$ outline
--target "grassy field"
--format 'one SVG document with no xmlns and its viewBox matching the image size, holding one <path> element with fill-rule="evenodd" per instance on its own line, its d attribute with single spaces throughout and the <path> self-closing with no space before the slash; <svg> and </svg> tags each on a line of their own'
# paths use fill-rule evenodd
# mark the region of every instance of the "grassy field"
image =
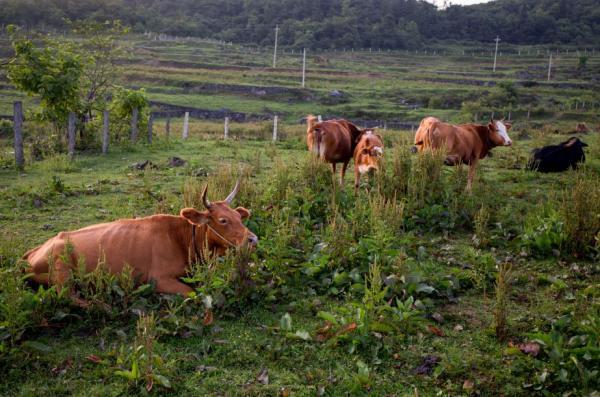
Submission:
<svg viewBox="0 0 600 397">
<path fill-rule="evenodd" d="M 600 56 L 575 49 L 560 48 L 560 53 L 553 56 L 552 81 L 547 83 L 548 49 L 556 52 L 556 48 L 522 47 L 506 46 L 501 49 L 496 73 L 492 72 L 493 56 L 480 46 L 455 45 L 444 48 L 430 48 L 415 52 L 409 51 L 308 51 L 306 89 L 300 88 L 302 54 L 283 49 L 278 56 L 277 68 L 272 68 L 272 54 L 268 48 L 253 48 L 195 40 L 153 41 L 143 37 L 133 37 L 125 42 L 128 56 L 122 60 L 121 85 L 146 88 L 151 100 L 212 110 L 225 108 L 233 111 L 266 114 L 278 113 L 288 122 L 295 123 L 308 112 L 354 119 L 398 121 L 418 123 L 423 117 L 433 113 L 458 122 L 478 116 L 482 120 L 492 114 L 524 120 L 529 110 L 535 122 L 562 121 L 572 123 L 573 119 L 597 123 L 600 101 L 597 81 L 600 74 Z M 11 89 L 5 76 L 0 71 L 0 114 L 11 114 L 13 101 L 24 96 Z M 515 84 L 518 97 L 508 102 L 501 98 L 493 99 L 498 90 L 492 85 L 503 82 Z M 476 103 L 477 112 L 465 107 L 463 103 L 486 101 L 490 103 Z M 0 40 L 0 53 L 9 54 L 7 41 Z M 580 57 L 588 58 L 584 67 L 579 67 Z M 34 106 L 35 100 L 26 102 L 26 109 Z M 334 90 L 341 92 L 341 96 L 331 96 Z M 273 92 L 264 87 L 279 89 Z"/>
<path fill-rule="evenodd" d="M 440 154 L 412 155 L 410 130 L 382 130 L 386 146 L 383 171 L 366 181 L 356 195 L 349 175 L 342 188 L 333 183 L 328 167 L 311 159 L 304 142 L 305 127 L 296 122 L 307 112 L 371 119 L 418 121 L 425 114 L 455 120 L 464 117 L 460 102 L 491 93 L 492 88 L 461 82 L 435 82 L 435 78 L 495 81 L 488 57 L 438 57 L 397 53 L 334 53 L 311 55 L 307 89 L 259 96 L 236 91 L 238 86 L 299 88 L 298 55 L 284 54 L 276 71 L 266 67 L 269 53 L 245 54 L 243 48 L 201 43 L 136 42 L 123 78 L 125 84 L 146 87 L 151 99 L 172 104 L 258 113 L 274 111 L 282 113 L 281 142 L 270 143 L 271 122 L 232 124 L 230 140 L 223 141 L 221 121 L 193 121 L 188 141 L 164 137 L 164 119 L 155 122 L 156 139 L 152 145 L 113 144 L 107 157 L 92 151 L 79 153 L 72 163 L 61 153 L 49 153 L 35 162 L 30 145 L 48 132 L 27 122 L 26 168 L 16 172 L 8 132 L 0 139 L 0 395 L 259 395 L 263 396 L 354 395 L 597 395 L 600 364 L 600 274 L 598 248 L 600 221 L 600 135 L 594 131 L 581 137 L 588 145 L 586 167 L 560 174 L 539 174 L 524 170 L 531 148 L 566 140 L 576 121 L 586 121 L 592 128 L 598 123 L 597 110 L 555 112 L 556 104 L 579 98 L 598 102 L 597 89 L 543 86 L 543 55 L 500 60 L 500 79 L 518 81 L 518 72 L 529 68 L 542 76 L 537 87 L 518 87 L 520 97 L 532 99 L 533 120 L 517 119 L 510 133 L 514 147 L 497 149 L 480 164 L 473 194 L 465 193 L 466 169 L 442 166 Z M 241 252 L 192 269 L 187 281 L 195 286 L 196 295 L 189 299 L 153 296 L 150 286 L 132 286 L 127 278 L 116 279 L 100 273 L 73 277 L 80 298 L 77 302 L 53 289 L 35 291 L 22 283 L 19 259 L 24 252 L 60 232 L 111 220 L 162 213 L 177 214 L 182 207 L 199 204 L 198 194 L 207 182 L 211 199 L 223 198 L 239 176 L 243 185 L 235 203 L 253 211 L 247 225 L 261 240 L 255 253 Z M 576 57 L 557 61 L 557 74 L 562 82 L 589 84 L 598 73 L 599 58 L 590 58 L 585 74 L 576 74 Z M 0 113 L 10 113 L 10 101 L 20 95 L 4 85 Z M 440 95 L 455 105 L 435 107 L 414 106 Z M 184 167 L 170 168 L 166 161 L 175 155 L 188 161 Z M 235 269 L 246 263 L 251 282 L 243 283 Z M 343 92 L 345 103 L 330 103 L 333 88 Z M 156 166 L 137 171 L 132 165 L 149 159 Z M 180 120 L 172 121 L 172 132 L 181 130 Z"/>
</svg>

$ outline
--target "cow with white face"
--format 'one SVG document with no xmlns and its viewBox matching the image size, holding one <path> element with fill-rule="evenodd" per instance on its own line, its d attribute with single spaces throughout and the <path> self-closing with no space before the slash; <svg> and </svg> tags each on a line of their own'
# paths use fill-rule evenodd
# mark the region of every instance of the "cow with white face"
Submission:
<svg viewBox="0 0 600 397">
<path fill-rule="evenodd" d="M 512 141 L 508 135 L 508 131 L 511 127 L 510 123 L 500 120 L 491 120 L 487 125 L 473 124 L 467 124 L 455 125 L 444 123 L 433 117 L 423 119 L 415 136 L 415 151 L 420 152 L 426 150 L 445 148 L 447 154 L 445 164 L 450 165 L 469 164 L 469 172 L 467 190 L 471 190 L 478 161 L 486 157 L 495 146 L 512 146 Z"/>
<path fill-rule="evenodd" d="M 383 141 L 380 135 L 376 134 L 373 129 L 365 129 L 360 136 L 354 152 L 355 180 L 355 188 L 358 188 L 360 180 L 360 176 L 369 172 L 379 170 L 384 148 Z"/>
</svg>

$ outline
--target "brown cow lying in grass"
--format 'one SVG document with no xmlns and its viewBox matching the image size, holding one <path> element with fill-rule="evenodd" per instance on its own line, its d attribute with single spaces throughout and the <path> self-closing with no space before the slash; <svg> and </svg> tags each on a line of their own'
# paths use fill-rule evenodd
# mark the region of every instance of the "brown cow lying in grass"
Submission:
<svg viewBox="0 0 600 397">
<path fill-rule="evenodd" d="M 353 157 L 354 153 L 359 137 L 363 132 L 353 124 L 345 120 L 331 120 L 319 122 L 315 116 L 309 115 L 307 118 L 307 141 L 308 149 L 325 162 L 331 163 L 334 177 L 336 173 L 336 163 L 343 163 L 340 178 L 340 183 L 342 186 L 348 164 Z"/>
<path fill-rule="evenodd" d="M 490 120 L 487 125 L 469 124 L 454 125 L 445 123 L 434 117 L 428 117 L 422 120 L 415 136 L 415 151 L 421 151 L 429 149 L 438 149 L 445 148 L 447 155 L 445 165 L 456 165 L 464 163 L 469 165 L 469 170 L 467 190 L 471 190 L 477 164 L 479 160 L 487 156 L 491 149 L 497 146 L 512 146 L 512 141 L 506 132 L 512 127 L 508 122 Z"/>
<path fill-rule="evenodd" d="M 199 211 L 193 208 L 182 209 L 179 216 L 167 215 L 156 215 L 138 219 L 125 219 L 91 226 L 71 232 L 62 232 L 41 245 L 27 252 L 22 258 L 30 264 L 27 272 L 32 274 L 32 280 L 40 284 L 55 284 L 61 287 L 67 282 L 74 267 L 84 262 L 87 272 L 92 272 L 101 262 L 113 275 L 122 272 L 127 265 L 133 269 L 133 276 L 143 283 L 154 281 L 157 292 L 171 294 L 186 294 L 194 290 L 178 279 L 185 275 L 191 262 L 197 260 L 203 261 L 203 252 L 223 255 L 228 248 L 246 246 L 254 247 L 258 241 L 257 237 L 243 225 L 242 220 L 250 216 L 250 212 L 241 206 L 233 210 L 230 205 L 239 188 L 239 181 L 233 190 L 224 201 L 210 202 L 207 197 L 207 187 L 203 190 L 202 198 L 206 211 Z"/>
<path fill-rule="evenodd" d="M 355 188 L 359 188 L 360 176 L 371 171 L 378 171 L 380 167 L 380 162 L 383 155 L 383 151 L 384 147 L 382 139 L 380 135 L 374 133 L 373 129 L 366 129 L 361 135 L 354 151 Z"/>
</svg>

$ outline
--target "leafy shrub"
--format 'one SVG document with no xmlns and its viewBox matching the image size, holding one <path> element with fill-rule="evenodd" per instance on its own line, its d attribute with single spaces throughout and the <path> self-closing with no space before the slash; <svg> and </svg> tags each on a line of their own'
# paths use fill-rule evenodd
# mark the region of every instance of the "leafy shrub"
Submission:
<svg viewBox="0 0 600 397">
<path fill-rule="evenodd" d="M 115 93 L 109 107 L 111 118 L 110 129 L 111 127 L 111 139 L 117 142 L 128 141 L 130 136 L 131 128 L 131 122 L 133 113 L 133 109 L 138 108 L 138 138 L 143 135 L 147 128 L 147 121 L 149 114 L 149 103 L 146 95 L 144 89 L 137 90 L 133 90 L 122 88 L 118 88 Z"/>
<path fill-rule="evenodd" d="M 535 254 L 541 256 L 551 255 L 553 250 L 560 250 L 567 239 L 565 232 L 565 227 L 563 219 L 556 210 L 549 208 L 541 208 L 543 209 L 528 216 L 525 221 L 523 234 L 521 238 L 524 246 L 529 249 Z"/>
<path fill-rule="evenodd" d="M 550 393 L 580 395 L 589 395 L 600 388 L 600 318 L 597 307 L 591 311 L 587 317 L 579 321 L 574 320 L 571 316 L 563 316 L 556 321 L 549 332 L 536 332 L 528 335 L 530 339 L 541 345 L 542 354 L 533 360 L 536 373 L 528 387 Z"/>
<path fill-rule="evenodd" d="M 6 138 L 12 136 L 13 132 L 13 126 L 11 121 L 5 119 L 1 119 L 3 120 L 0 120 L 0 138 Z"/>
</svg>

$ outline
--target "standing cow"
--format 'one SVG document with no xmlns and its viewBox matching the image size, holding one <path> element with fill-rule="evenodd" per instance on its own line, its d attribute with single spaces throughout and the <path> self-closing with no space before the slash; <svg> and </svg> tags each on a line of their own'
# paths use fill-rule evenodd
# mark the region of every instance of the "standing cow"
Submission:
<svg viewBox="0 0 600 397">
<path fill-rule="evenodd" d="M 355 189 L 358 189 L 361 175 L 367 173 L 372 170 L 377 172 L 379 169 L 384 147 L 382 138 L 371 129 L 366 129 L 361 135 L 354 151 Z"/>
<path fill-rule="evenodd" d="M 22 258 L 30 264 L 27 272 L 32 274 L 32 280 L 40 284 L 55 284 L 61 287 L 67 282 L 73 268 L 83 262 L 87 272 L 92 272 L 101 262 L 112 274 L 119 274 L 127 266 L 132 268 L 134 277 L 144 284 L 154 280 L 157 292 L 171 294 L 187 294 L 194 290 L 179 280 L 185 275 L 192 261 L 198 260 L 203 261 L 203 253 L 207 252 L 222 256 L 227 249 L 248 245 L 253 248 L 258 242 L 258 238 L 243 225 L 242 220 L 250 216 L 250 212 L 241 206 L 233 210 L 230 205 L 239 188 L 239 181 L 224 201 L 210 202 L 207 197 L 207 186 L 203 191 L 202 198 L 206 211 L 199 211 L 193 208 L 182 209 L 179 216 L 165 215 L 155 215 L 138 219 L 126 219 L 90 226 L 74 231 L 60 233 L 43 244 L 27 252 Z"/>
<path fill-rule="evenodd" d="M 576 137 L 573 137 L 568 140 L 557 145 L 551 145 L 540 148 L 537 148 L 532 151 L 532 155 L 527 166 L 527 169 L 546 173 L 551 172 L 560 172 L 565 171 L 570 167 L 575 170 L 579 164 L 585 162 L 585 154 L 583 148 L 589 146 Z"/>
<path fill-rule="evenodd" d="M 434 117 L 428 117 L 422 120 L 415 136 L 415 146 L 414 151 L 422 151 L 428 149 L 438 149 L 444 147 L 447 155 L 445 165 L 469 164 L 469 170 L 467 190 L 471 191 L 477 164 L 482 159 L 496 146 L 512 146 L 512 141 L 506 132 L 512 127 L 508 122 L 490 120 L 487 125 L 469 124 L 454 125 L 445 123 Z"/>
<path fill-rule="evenodd" d="M 363 132 L 353 124 L 345 120 L 331 120 L 319 122 L 315 116 L 309 115 L 307 118 L 307 141 L 308 149 L 325 162 L 331 163 L 334 176 L 336 175 L 336 163 L 342 163 L 342 168 L 340 178 L 340 184 L 343 185 L 346 170 L 349 162 L 353 157 L 358 140 Z"/>
</svg>

